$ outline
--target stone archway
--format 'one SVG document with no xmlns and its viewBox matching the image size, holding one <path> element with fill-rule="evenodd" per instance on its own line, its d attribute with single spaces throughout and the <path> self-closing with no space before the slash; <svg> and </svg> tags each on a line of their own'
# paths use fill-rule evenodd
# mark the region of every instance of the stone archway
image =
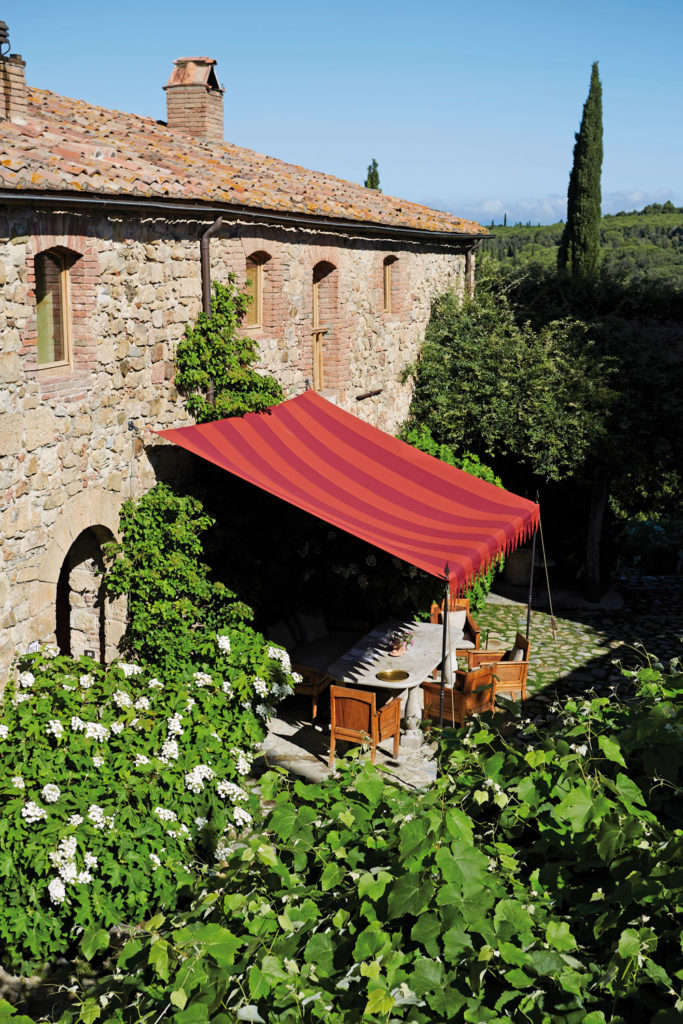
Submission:
<svg viewBox="0 0 683 1024">
<path fill-rule="evenodd" d="M 38 569 L 38 578 L 31 586 L 31 605 L 35 626 L 34 635 L 44 641 L 55 640 L 62 651 L 78 656 L 89 650 L 100 660 L 109 661 L 118 656 L 118 643 L 125 628 L 126 614 L 125 598 L 108 599 L 101 592 L 101 579 L 97 571 L 102 566 L 102 544 L 118 538 L 118 523 L 122 499 L 119 494 L 90 487 L 66 502 L 57 521 L 51 531 L 51 539 Z"/>
</svg>

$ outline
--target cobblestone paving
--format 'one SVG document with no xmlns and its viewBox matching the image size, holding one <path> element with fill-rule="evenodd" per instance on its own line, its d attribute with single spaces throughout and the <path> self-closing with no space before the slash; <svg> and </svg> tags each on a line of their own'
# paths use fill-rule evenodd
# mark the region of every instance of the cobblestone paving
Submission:
<svg viewBox="0 0 683 1024">
<path fill-rule="evenodd" d="M 531 650 L 527 692 L 544 703 L 546 699 L 594 689 L 601 692 L 620 679 L 620 665 L 631 667 L 643 663 L 643 650 L 665 662 L 674 657 L 683 655 L 683 580 L 679 577 L 631 577 L 619 581 L 619 589 L 624 598 L 624 608 L 618 611 L 604 610 L 596 607 L 556 610 L 556 640 L 553 636 L 550 614 L 532 609 L 530 634 Z M 508 649 L 517 631 L 526 631 L 526 607 L 521 604 L 500 604 L 488 603 L 485 610 L 477 615 L 477 621 L 482 630 L 482 644 L 491 649 Z"/>
</svg>

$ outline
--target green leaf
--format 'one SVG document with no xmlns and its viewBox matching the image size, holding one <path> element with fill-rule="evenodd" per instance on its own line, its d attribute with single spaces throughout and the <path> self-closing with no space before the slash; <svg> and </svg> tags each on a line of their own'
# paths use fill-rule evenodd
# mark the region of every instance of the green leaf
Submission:
<svg viewBox="0 0 683 1024">
<path fill-rule="evenodd" d="M 169 998 L 171 1003 L 179 1009 L 183 1010 L 187 1003 L 187 995 L 183 989 L 179 988 L 171 993 Z"/>
<path fill-rule="evenodd" d="M 354 782 L 354 788 L 360 793 L 366 797 L 371 806 L 376 806 L 383 791 L 384 787 L 384 782 L 376 769 L 373 765 L 366 763 Z"/>
<path fill-rule="evenodd" d="M 410 914 L 417 916 L 427 908 L 434 890 L 434 885 L 428 877 L 422 879 L 419 873 L 408 872 L 397 879 L 393 884 L 389 893 L 388 902 L 388 915 L 390 919 Z"/>
<path fill-rule="evenodd" d="M 281 839 L 285 840 L 289 838 L 293 833 L 297 818 L 297 813 L 293 804 L 289 803 L 283 803 L 276 806 L 272 812 L 268 824 L 270 829 Z"/>
<path fill-rule="evenodd" d="M 333 961 L 335 950 L 335 944 L 331 933 L 316 933 L 309 940 L 304 950 L 304 958 L 306 962 L 315 965 L 316 973 L 321 977 L 330 977 L 333 970 Z"/>
<path fill-rule="evenodd" d="M 615 740 L 604 734 L 598 736 L 598 742 L 599 746 L 606 758 L 619 764 L 625 767 L 626 765 L 619 745 Z"/>
<path fill-rule="evenodd" d="M 550 921 L 546 930 L 546 940 L 551 946 L 559 951 L 568 951 L 577 947 L 576 941 L 571 933 L 569 925 L 566 921 Z"/>
<path fill-rule="evenodd" d="M 322 891 L 328 891 L 338 885 L 344 875 L 344 870 L 339 862 L 333 861 L 327 864 L 324 869 L 322 874 L 320 883 Z"/>
<path fill-rule="evenodd" d="M 528 911 L 524 909 L 518 901 L 507 899 L 502 899 L 497 903 L 494 914 L 494 927 L 497 933 L 504 939 L 527 936 L 533 931 L 533 920 Z"/>
<path fill-rule="evenodd" d="M 79 1020 L 84 1024 L 93 1024 L 101 1015 L 101 1007 L 94 998 L 87 998 L 81 1006 Z"/>
<path fill-rule="evenodd" d="M 514 968 L 509 971 L 505 972 L 504 977 L 506 981 L 516 989 L 520 989 L 527 988 L 533 985 L 533 979 L 528 976 L 525 972 L 518 968 Z"/>
<path fill-rule="evenodd" d="M 621 934 L 618 944 L 618 952 L 621 957 L 625 959 L 629 959 L 638 956 L 641 946 L 640 938 L 635 930 L 631 929 L 625 929 Z"/>
<path fill-rule="evenodd" d="M 174 1014 L 173 1019 L 176 1024 L 205 1024 L 209 1021 L 208 1007 L 205 1003 L 199 1002 L 193 1002 L 189 1007 Z"/>
<path fill-rule="evenodd" d="M 438 956 L 440 951 L 436 940 L 439 936 L 441 932 L 441 923 L 437 915 L 431 912 L 421 914 L 411 931 L 410 936 L 413 941 L 422 944 L 430 955 L 434 957 Z"/>
<path fill-rule="evenodd" d="M 148 961 L 150 965 L 154 967 L 156 974 L 164 981 L 168 980 L 169 972 L 169 945 L 167 941 L 162 939 L 158 939 L 151 946 L 148 956 Z"/>
<path fill-rule="evenodd" d="M 358 884 L 358 889 L 360 897 L 368 896 L 373 901 L 380 899 L 384 892 L 388 883 L 392 881 L 392 875 L 386 871 L 382 870 L 375 875 L 368 872 L 363 873 L 360 878 Z"/>
<path fill-rule="evenodd" d="M 554 816 L 562 820 L 568 820 L 574 833 L 582 831 L 593 814 L 593 795 L 586 786 L 582 785 L 572 789 L 554 810 Z"/>
<path fill-rule="evenodd" d="M 378 988 L 369 993 L 365 1011 L 366 1014 L 388 1014 L 394 1006 L 395 1001 L 392 995 L 383 988 Z"/>
<path fill-rule="evenodd" d="M 85 932 L 81 941 L 81 950 L 86 960 L 90 961 L 98 951 L 108 948 L 109 944 L 109 933 L 104 929 L 93 926 Z"/>
</svg>

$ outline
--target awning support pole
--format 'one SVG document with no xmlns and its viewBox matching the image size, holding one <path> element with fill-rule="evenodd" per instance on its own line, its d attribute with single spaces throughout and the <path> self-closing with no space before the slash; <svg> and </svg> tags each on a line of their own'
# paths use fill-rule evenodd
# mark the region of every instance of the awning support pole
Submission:
<svg viewBox="0 0 683 1024">
<path fill-rule="evenodd" d="M 443 719 L 444 701 L 446 681 L 446 661 L 449 595 L 450 586 L 449 571 L 449 567 L 446 563 L 445 570 L 446 575 L 443 610 L 442 652 L 441 671 L 440 700 L 440 707 L 439 724 L 441 729 L 443 726 Z"/>
<path fill-rule="evenodd" d="M 536 542 L 538 530 L 538 517 L 537 524 L 534 530 L 532 541 L 531 560 L 527 609 L 526 634 L 526 639 L 529 640 L 530 634 L 530 628 L 531 608 L 533 592 L 533 581 L 535 565 L 535 560 Z M 536 505 L 539 501 L 539 496 L 537 491 L 536 496 Z"/>
</svg>

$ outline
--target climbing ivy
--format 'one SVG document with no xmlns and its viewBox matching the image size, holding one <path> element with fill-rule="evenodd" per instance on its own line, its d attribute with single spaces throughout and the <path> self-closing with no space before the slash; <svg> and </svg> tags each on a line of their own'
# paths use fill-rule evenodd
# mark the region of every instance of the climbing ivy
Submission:
<svg viewBox="0 0 683 1024">
<path fill-rule="evenodd" d="M 194 326 L 188 326 L 178 346 L 176 357 L 176 387 L 185 398 L 186 407 L 198 424 L 264 410 L 283 401 L 282 388 L 276 379 L 254 369 L 253 364 L 259 359 L 258 346 L 254 340 L 241 334 L 240 328 L 251 298 L 237 289 L 234 274 L 228 274 L 227 285 L 214 281 L 211 314 L 200 313 Z"/>
</svg>

